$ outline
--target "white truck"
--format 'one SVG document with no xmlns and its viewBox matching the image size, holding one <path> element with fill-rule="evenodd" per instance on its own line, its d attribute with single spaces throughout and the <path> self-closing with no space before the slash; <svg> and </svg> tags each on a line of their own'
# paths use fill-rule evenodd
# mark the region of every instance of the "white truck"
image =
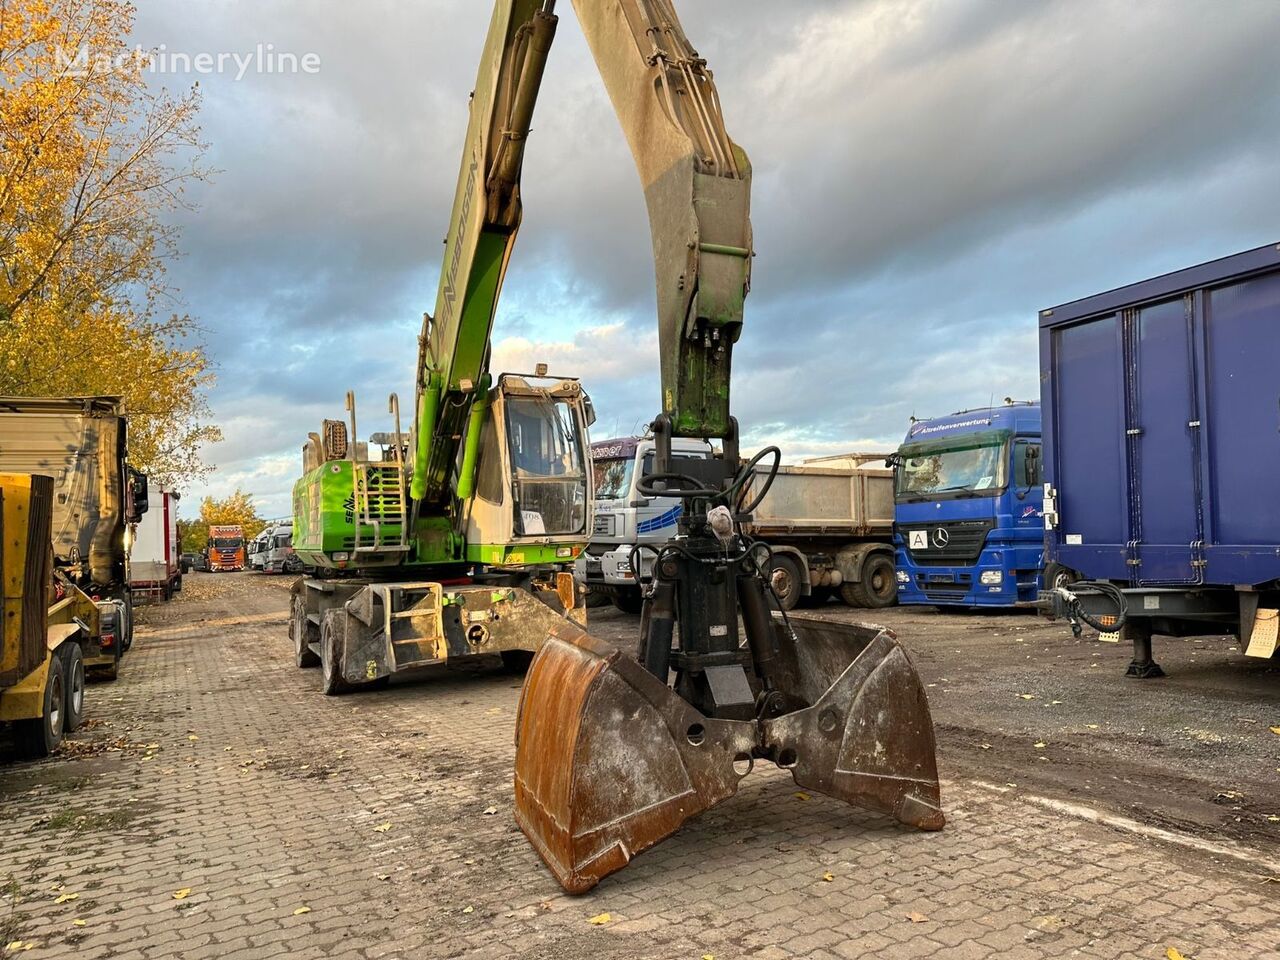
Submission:
<svg viewBox="0 0 1280 960">
<path fill-rule="evenodd" d="M 838 594 L 847 605 L 876 608 L 892 605 L 897 599 L 893 536 L 894 499 L 892 470 L 884 467 L 885 453 L 854 454 L 807 461 L 803 466 L 781 466 L 773 485 L 744 528 L 746 532 L 773 550 L 772 584 L 780 606 L 789 610 L 802 603 L 821 604 Z M 636 570 L 632 569 L 632 552 L 638 544 L 666 542 L 682 513 L 679 501 L 641 496 L 636 489 L 638 479 L 653 470 L 653 439 L 632 437 L 599 442 L 592 446 L 596 501 L 591 543 L 577 562 L 574 573 L 591 594 L 605 594 L 621 611 L 638 612 L 642 602 L 640 582 L 648 578 L 654 554 L 647 550 L 635 551 Z M 705 441 L 673 440 L 673 457 L 680 458 L 710 458 L 714 451 Z M 768 471 L 761 469 L 751 484 L 762 482 Z M 743 502 L 754 500 L 754 493 L 747 492 Z"/>
<path fill-rule="evenodd" d="M 180 559 L 180 542 L 177 525 L 178 494 L 158 487 L 151 491 L 149 499 L 150 507 L 136 528 L 131 549 L 129 585 L 135 600 L 143 599 L 168 601 L 182 587 L 182 573 Z"/>
<path fill-rule="evenodd" d="M 269 525 L 264 532 L 265 542 L 259 553 L 259 565 L 266 574 L 276 573 L 293 572 L 301 568 L 292 547 L 292 517 Z"/>
</svg>

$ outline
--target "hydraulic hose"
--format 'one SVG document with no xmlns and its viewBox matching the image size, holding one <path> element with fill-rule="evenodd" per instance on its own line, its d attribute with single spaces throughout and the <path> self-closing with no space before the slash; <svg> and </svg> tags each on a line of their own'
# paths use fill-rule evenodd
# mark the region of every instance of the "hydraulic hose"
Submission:
<svg viewBox="0 0 1280 960">
<path fill-rule="evenodd" d="M 1119 631 L 1126 625 L 1128 611 L 1127 600 L 1122 591 L 1113 584 L 1105 581 L 1081 581 L 1072 584 L 1068 587 L 1059 587 L 1055 591 L 1061 599 L 1065 614 L 1075 625 L 1082 622 L 1101 633 Z M 1086 612 L 1079 598 L 1080 594 L 1090 594 L 1106 596 L 1116 605 L 1115 623 L 1104 623 L 1096 619 Z"/>
</svg>

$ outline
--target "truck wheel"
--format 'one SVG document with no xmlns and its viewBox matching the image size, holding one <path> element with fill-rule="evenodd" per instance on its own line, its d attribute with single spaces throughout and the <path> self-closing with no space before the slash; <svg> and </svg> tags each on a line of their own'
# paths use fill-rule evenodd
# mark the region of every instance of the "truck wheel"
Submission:
<svg viewBox="0 0 1280 960">
<path fill-rule="evenodd" d="M 306 604 L 302 594 L 295 594 L 292 600 L 290 627 L 290 635 L 294 645 L 296 666 L 303 669 L 312 668 L 321 665 L 321 658 L 311 649 L 310 644 L 319 642 L 319 629 L 311 623 L 307 617 Z"/>
<path fill-rule="evenodd" d="M 1077 572 L 1058 563 L 1052 562 L 1047 564 L 1042 573 L 1042 585 L 1045 590 L 1051 590 L 1067 586 L 1080 580 L 1080 576 Z"/>
<path fill-rule="evenodd" d="M 341 672 L 341 664 L 344 653 L 343 637 L 339 634 L 340 626 L 337 618 L 346 615 L 344 610 L 330 609 L 323 615 L 320 632 L 322 683 L 322 692 L 327 696 L 335 696 L 348 691 L 350 687 L 343 678 Z"/>
<path fill-rule="evenodd" d="M 120 652 L 128 652 L 132 645 L 133 640 L 134 624 L 132 597 L 131 593 L 126 593 L 120 600 L 120 614 L 117 626 L 117 642 Z"/>
<path fill-rule="evenodd" d="M 78 642 L 68 642 L 60 650 L 64 665 L 65 707 L 64 724 L 64 733 L 72 733 L 80 727 L 84 716 L 85 692 L 85 672 L 82 649 Z"/>
<path fill-rule="evenodd" d="M 803 586 L 800 567 L 793 557 L 782 555 L 775 555 L 771 566 L 770 575 L 773 591 L 782 610 L 789 611 L 795 608 L 800 599 Z"/>
<path fill-rule="evenodd" d="M 883 608 L 893 605 L 897 599 L 897 585 L 893 560 L 884 553 L 876 553 L 867 558 L 863 566 L 861 581 L 842 583 L 840 590 L 843 601 L 849 606 L 871 608 Z"/>
<path fill-rule="evenodd" d="M 611 598 L 613 604 L 619 611 L 631 615 L 638 615 L 642 612 L 643 604 L 643 597 L 638 588 L 623 588 Z"/>
<path fill-rule="evenodd" d="M 53 655 L 49 661 L 43 700 L 41 717 L 22 720 L 15 723 L 14 730 L 17 749 L 24 758 L 35 759 L 46 757 L 61 743 L 64 733 L 66 703 L 64 661 L 61 656 Z"/>
</svg>

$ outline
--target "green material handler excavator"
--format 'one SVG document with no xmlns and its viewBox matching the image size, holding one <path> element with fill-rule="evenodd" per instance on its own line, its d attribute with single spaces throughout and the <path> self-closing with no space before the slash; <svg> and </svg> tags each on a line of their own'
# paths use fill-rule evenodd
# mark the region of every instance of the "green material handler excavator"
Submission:
<svg viewBox="0 0 1280 960">
<path fill-rule="evenodd" d="M 790 771 L 797 785 L 870 808 L 927 831 L 942 828 L 933 731 L 924 689 L 904 648 L 884 629 L 786 616 L 771 595 L 769 548 L 746 535 L 743 525 L 768 488 L 782 456 L 770 446 L 743 463 L 729 401 L 731 353 L 741 334 L 753 249 L 749 212 L 751 169 L 746 153 L 727 135 L 712 74 L 686 38 L 670 0 L 574 0 L 575 10 L 632 151 L 646 197 L 655 257 L 662 407 L 651 427 L 657 444 L 654 471 L 639 482 L 645 495 L 680 498 L 684 507 L 677 534 L 655 552 L 636 645 L 624 650 L 588 634 L 575 602 L 533 617 L 518 621 L 524 650 L 536 650 L 522 690 L 516 731 L 515 816 L 520 827 L 566 891 L 584 892 L 700 812 L 731 796 L 755 763 L 765 761 Z M 473 583 L 522 575 L 529 514 L 541 530 L 566 492 L 525 495 L 510 416 L 502 413 L 505 389 L 542 390 L 526 378 L 486 379 L 492 315 L 520 215 L 519 182 L 523 149 L 557 22 L 553 0 L 497 0 L 481 62 L 434 322 L 425 325 L 414 434 L 388 475 L 408 479 L 407 519 L 382 530 L 385 537 L 409 527 L 390 570 L 450 571 Z M 369 575 L 359 556 L 328 540 L 303 558 L 337 565 L 339 549 L 371 582 L 344 605 L 348 622 L 381 623 L 362 596 L 391 588 Z M 574 381 L 559 381 L 566 417 L 554 418 L 555 436 L 582 444 L 591 408 Z M 564 548 L 572 555 L 579 542 L 547 535 L 546 573 L 504 588 L 517 604 L 534 595 Z M 488 508 L 485 476 L 493 468 L 491 493 L 516 505 L 503 526 L 469 524 L 476 508 Z M 388 636 L 395 624 L 438 615 L 441 594 L 476 588 L 430 584 L 440 591 L 409 611 L 385 614 Z M 671 441 L 676 437 L 709 439 L 721 452 L 703 463 L 671 457 Z M 311 466 L 299 487 L 297 514 L 316 507 L 307 484 L 324 481 L 327 460 Z M 329 424 L 307 447 L 313 460 L 330 455 L 341 431 Z M 354 516 L 365 517 L 359 475 L 333 494 L 354 488 Z M 535 485 L 569 476 L 552 470 L 528 480 Z M 312 626 L 309 601 L 294 614 Z M 464 620 L 485 607 L 463 602 Z M 585 470 L 578 489 L 591 494 Z"/>
</svg>

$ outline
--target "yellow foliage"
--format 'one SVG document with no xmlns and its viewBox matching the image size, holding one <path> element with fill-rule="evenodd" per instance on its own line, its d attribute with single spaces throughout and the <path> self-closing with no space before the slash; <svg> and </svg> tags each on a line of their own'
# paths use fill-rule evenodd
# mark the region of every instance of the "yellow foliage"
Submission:
<svg viewBox="0 0 1280 960">
<path fill-rule="evenodd" d="M 156 318 L 157 305 L 173 294 L 164 284 L 164 258 L 174 253 L 175 233 L 162 216 L 183 205 L 183 186 L 201 177 L 197 90 L 178 98 L 147 88 L 141 61 L 127 57 L 134 9 L 122 0 L 3 0 L 0 4 L 0 395 L 119 395 L 131 417 L 131 460 L 167 486 L 204 472 L 197 454 L 202 444 L 219 438 L 217 429 L 203 422 L 208 412 L 202 395 L 213 379 L 190 317 Z M 101 69 L 105 59 L 119 57 L 119 69 Z M 185 165 L 174 166 L 177 154 L 192 155 Z"/>
</svg>

